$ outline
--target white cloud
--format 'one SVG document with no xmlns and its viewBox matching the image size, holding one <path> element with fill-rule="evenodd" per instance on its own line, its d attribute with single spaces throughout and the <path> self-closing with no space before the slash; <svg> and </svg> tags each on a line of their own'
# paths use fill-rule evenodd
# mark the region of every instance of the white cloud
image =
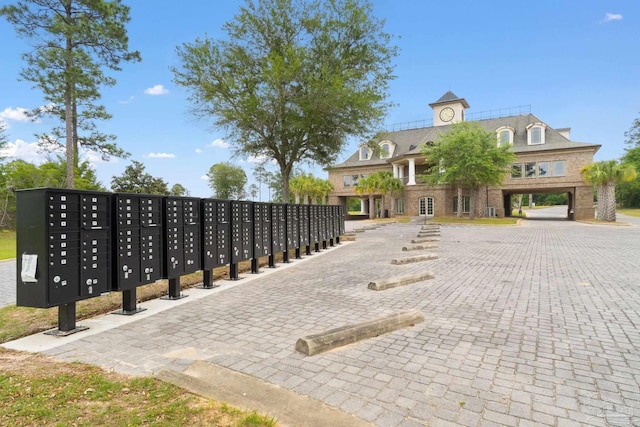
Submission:
<svg viewBox="0 0 640 427">
<path fill-rule="evenodd" d="M 132 102 L 135 98 L 133 95 L 128 98 L 129 99 L 123 100 L 118 101 L 119 104 L 128 104 Z M 148 88 L 147 90 L 149 90 Z M 146 91 L 145 92 L 146 94 Z"/>
<path fill-rule="evenodd" d="M 603 21 L 604 22 L 608 22 L 613 21 L 622 20 L 623 18 L 622 14 L 616 14 L 608 12 L 607 12 Z"/>
<path fill-rule="evenodd" d="M 0 150 L 3 156 L 20 159 L 39 164 L 47 160 L 47 156 L 37 142 L 28 142 L 18 139 L 14 142 L 8 142 L 4 149 Z M 63 150 L 57 150 L 61 152 Z"/>
<path fill-rule="evenodd" d="M 207 175 L 203 175 L 199 178 L 202 180 L 209 180 L 209 177 Z"/>
<path fill-rule="evenodd" d="M 163 85 L 159 84 L 152 87 L 145 89 L 144 93 L 148 95 L 164 95 L 169 93 L 169 92 Z"/>
<path fill-rule="evenodd" d="M 9 107 L 4 109 L 4 110 L 0 112 L 0 118 L 5 119 L 10 119 L 16 121 L 26 122 L 30 120 L 28 116 L 28 111 L 26 108 L 18 107 L 14 109 L 11 107 Z"/>
<path fill-rule="evenodd" d="M 230 145 L 224 140 L 219 138 L 211 142 L 209 146 L 211 147 L 222 148 L 229 148 Z"/>
<path fill-rule="evenodd" d="M 251 156 L 246 159 L 247 164 L 248 163 L 251 163 L 260 164 L 265 162 L 268 158 L 268 157 L 264 155 L 260 155 L 258 156 Z"/>
<path fill-rule="evenodd" d="M 202 153 L 202 150 L 200 148 L 196 148 L 195 151 L 195 153 Z"/>
<path fill-rule="evenodd" d="M 145 157 L 152 158 L 174 158 L 176 157 L 175 154 L 169 153 L 152 153 L 154 152 L 150 153 Z"/>
</svg>

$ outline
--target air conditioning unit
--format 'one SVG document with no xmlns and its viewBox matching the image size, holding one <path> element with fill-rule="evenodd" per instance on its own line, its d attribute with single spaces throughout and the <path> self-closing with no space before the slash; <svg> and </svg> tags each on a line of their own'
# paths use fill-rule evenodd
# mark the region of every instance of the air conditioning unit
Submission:
<svg viewBox="0 0 640 427">
<path fill-rule="evenodd" d="M 494 207 L 488 207 L 488 217 L 496 217 L 496 208 Z"/>
</svg>

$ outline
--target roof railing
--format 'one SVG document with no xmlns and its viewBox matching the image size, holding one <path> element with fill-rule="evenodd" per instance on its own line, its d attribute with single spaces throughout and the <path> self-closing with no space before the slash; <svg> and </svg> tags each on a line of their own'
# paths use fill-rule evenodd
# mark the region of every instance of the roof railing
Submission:
<svg viewBox="0 0 640 427">
<path fill-rule="evenodd" d="M 516 106 L 470 113 L 465 113 L 466 117 L 466 121 L 477 121 L 482 120 L 516 116 L 531 113 L 531 105 L 522 105 L 520 106 Z M 433 120 L 428 120 L 411 121 L 385 125 L 385 132 L 394 132 L 398 131 L 416 129 L 433 126 Z"/>
</svg>

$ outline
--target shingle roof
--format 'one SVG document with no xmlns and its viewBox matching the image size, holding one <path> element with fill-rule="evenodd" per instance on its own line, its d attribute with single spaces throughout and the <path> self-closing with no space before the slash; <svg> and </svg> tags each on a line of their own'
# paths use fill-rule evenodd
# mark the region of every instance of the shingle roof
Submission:
<svg viewBox="0 0 640 427">
<path fill-rule="evenodd" d="M 465 108 L 469 108 L 469 104 L 467 102 L 464 98 L 460 98 L 450 91 L 448 91 L 436 101 L 432 103 L 429 104 L 429 106 L 433 107 L 433 106 L 446 103 L 451 103 L 455 101 L 459 101 L 462 102 L 462 103 Z"/>
<path fill-rule="evenodd" d="M 601 145 L 588 143 L 571 141 L 556 130 L 547 125 L 545 133 L 545 144 L 527 145 L 527 125 L 534 123 L 544 123 L 532 113 L 515 116 L 481 120 L 475 121 L 488 130 L 495 131 L 505 125 L 514 129 L 514 138 L 513 149 L 515 153 L 521 153 L 584 148 L 593 148 L 595 153 Z M 429 127 L 384 133 L 380 135 L 380 141 L 389 140 L 396 144 L 392 159 L 379 159 L 377 155 L 368 160 L 359 160 L 359 152 L 357 151 L 343 162 L 331 168 L 343 168 L 361 166 L 381 165 L 406 156 L 409 157 L 421 155 L 422 146 L 429 141 L 437 141 L 440 134 L 450 130 L 450 125 Z"/>
</svg>

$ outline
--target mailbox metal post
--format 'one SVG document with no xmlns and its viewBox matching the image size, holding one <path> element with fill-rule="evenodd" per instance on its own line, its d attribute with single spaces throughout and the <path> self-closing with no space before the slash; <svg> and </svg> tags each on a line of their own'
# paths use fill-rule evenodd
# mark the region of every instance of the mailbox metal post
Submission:
<svg viewBox="0 0 640 427">
<path fill-rule="evenodd" d="M 113 193 L 112 198 L 114 225 L 112 232 L 113 240 L 112 250 L 114 262 L 112 290 L 121 291 L 123 300 L 122 309 L 112 314 L 131 315 L 146 310 L 137 306 L 137 287 L 157 280 L 162 278 L 163 242 L 163 208 L 162 204 L 163 196 L 120 193 Z"/>
</svg>

